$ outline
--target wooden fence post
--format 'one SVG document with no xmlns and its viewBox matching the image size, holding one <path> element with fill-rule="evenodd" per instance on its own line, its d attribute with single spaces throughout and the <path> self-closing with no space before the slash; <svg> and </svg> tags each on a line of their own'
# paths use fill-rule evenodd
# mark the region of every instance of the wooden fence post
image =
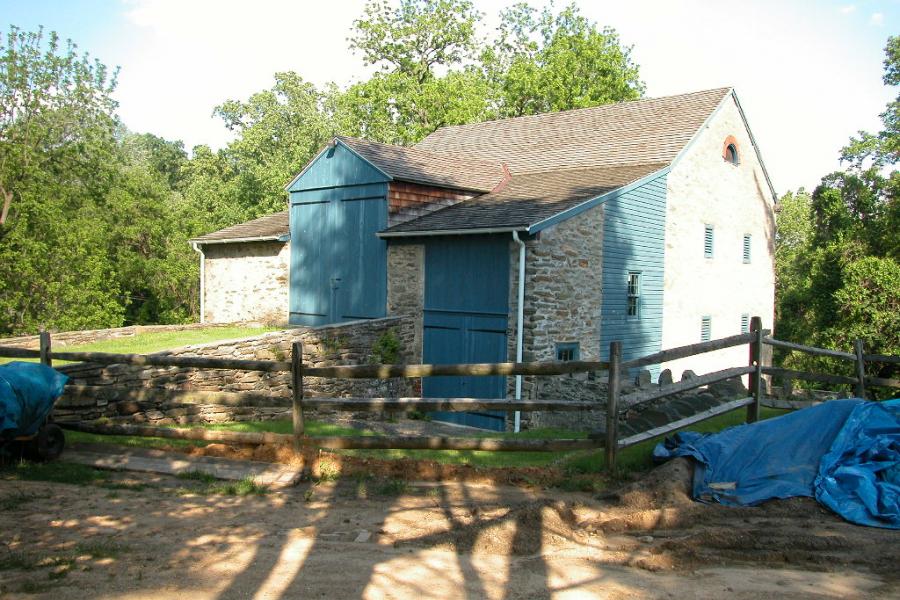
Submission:
<svg viewBox="0 0 900 600">
<path fill-rule="evenodd" d="M 856 372 L 857 382 L 855 388 L 855 395 L 861 399 L 865 399 L 865 375 L 863 349 L 863 341 L 857 338 L 854 342 L 854 349 L 856 357 Z"/>
<path fill-rule="evenodd" d="M 763 392 L 762 363 L 762 344 L 763 335 L 761 317 L 755 316 L 751 318 L 750 328 L 751 332 L 755 333 L 755 339 L 749 343 L 749 366 L 755 367 L 755 370 L 749 374 L 749 390 L 754 399 L 753 403 L 747 406 L 746 422 L 753 423 L 759 421 L 761 403 Z"/>
<path fill-rule="evenodd" d="M 618 445 L 618 403 L 621 386 L 621 341 L 614 341 L 610 343 L 609 358 L 609 371 L 607 397 L 607 402 L 605 452 L 607 469 L 610 474 L 615 471 Z"/>
<path fill-rule="evenodd" d="M 292 407 L 293 429 L 293 448 L 295 452 L 299 452 L 302 447 L 302 440 L 304 433 L 304 427 L 302 407 L 303 389 L 302 343 L 295 341 L 292 345 L 291 367 L 292 381 Z"/>
<path fill-rule="evenodd" d="M 50 333 L 46 331 L 41 331 L 39 336 L 40 348 L 40 362 L 47 366 L 52 366 L 51 351 L 51 340 Z"/>
</svg>

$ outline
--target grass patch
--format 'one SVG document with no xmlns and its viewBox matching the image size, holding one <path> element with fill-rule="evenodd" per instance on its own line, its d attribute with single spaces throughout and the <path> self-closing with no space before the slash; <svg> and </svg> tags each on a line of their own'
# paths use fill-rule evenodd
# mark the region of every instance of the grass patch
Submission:
<svg viewBox="0 0 900 600">
<path fill-rule="evenodd" d="M 76 431 L 66 430 L 65 435 L 68 443 L 105 443 L 138 448 L 189 447 L 207 445 L 212 442 L 134 436 L 95 434 Z"/>
<path fill-rule="evenodd" d="M 196 329 L 180 331 L 148 332 L 129 337 L 124 337 L 100 341 L 86 344 L 67 346 L 55 345 L 54 350 L 61 352 L 100 352 L 124 354 L 146 354 L 189 345 L 203 344 L 215 341 L 248 337 L 278 330 L 274 328 L 243 327 L 225 327 L 221 328 Z M 37 363 L 39 359 L 14 359 L 0 358 L 0 364 L 18 360 Z M 66 361 L 54 361 L 55 365 L 70 364 Z M 4 340 L 0 337 L 0 347 Z"/>
<path fill-rule="evenodd" d="M 89 485 L 107 482 L 111 476 L 108 472 L 95 469 L 89 466 L 62 462 L 49 462 L 45 463 L 23 461 L 0 469 L 0 475 L 8 479 L 28 481 L 41 481 L 79 485 Z"/>
<path fill-rule="evenodd" d="M 23 552 L 19 551 L 8 550 L 0 556 L 0 571 L 11 570 L 32 570 L 38 566 L 38 561 L 33 557 Z"/>
<path fill-rule="evenodd" d="M 95 541 L 91 542 L 82 542 L 77 544 L 74 549 L 74 554 L 80 556 L 87 555 L 94 559 L 113 559 L 117 558 L 123 553 L 129 550 L 126 546 L 109 541 Z"/>
<path fill-rule="evenodd" d="M 216 483 L 217 479 L 214 475 L 202 471 L 192 470 L 176 474 L 176 478 L 183 480 L 196 481 L 208 484 Z"/>
<path fill-rule="evenodd" d="M 232 496 L 246 496 L 253 495 L 260 496 L 268 494 L 270 490 L 267 486 L 257 484 L 250 475 L 238 481 L 220 482 L 208 486 L 207 493 L 218 494 Z"/>
<path fill-rule="evenodd" d="M 398 496 L 407 492 L 409 488 L 408 484 L 406 481 L 398 479 L 389 479 L 379 484 L 376 489 L 376 494 L 384 496 Z"/>
</svg>

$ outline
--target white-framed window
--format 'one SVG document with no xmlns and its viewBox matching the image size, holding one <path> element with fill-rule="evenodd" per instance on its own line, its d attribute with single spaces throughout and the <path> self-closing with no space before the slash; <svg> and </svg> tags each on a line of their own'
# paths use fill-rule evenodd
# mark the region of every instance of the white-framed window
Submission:
<svg viewBox="0 0 900 600">
<path fill-rule="evenodd" d="M 639 318 L 641 311 L 641 272 L 631 271 L 627 275 L 627 309 L 626 313 L 628 317 L 635 318 Z"/>
</svg>

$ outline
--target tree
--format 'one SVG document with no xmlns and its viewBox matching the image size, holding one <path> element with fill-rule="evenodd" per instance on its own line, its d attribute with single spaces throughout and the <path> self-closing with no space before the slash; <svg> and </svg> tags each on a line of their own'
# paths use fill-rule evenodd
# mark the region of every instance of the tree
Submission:
<svg viewBox="0 0 900 600">
<path fill-rule="evenodd" d="M 435 76 L 434 67 L 451 68 L 472 57 L 477 50 L 476 25 L 481 16 L 470 0 L 402 0 L 396 8 L 384 0 L 374 0 L 366 4 L 362 17 L 354 21 L 352 34 L 349 39 L 351 49 L 360 51 L 366 64 L 380 65 L 388 72 L 406 74 L 416 83 L 421 84 Z"/>
<path fill-rule="evenodd" d="M 500 116 L 518 116 L 588 107 L 640 98 L 645 90 L 639 76 L 639 67 L 631 60 L 631 48 L 623 46 L 616 31 L 609 27 L 601 28 L 581 15 L 576 5 L 570 5 L 555 15 L 548 6 L 539 15 L 536 9 L 523 2 L 502 11 L 497 43 L 485 49 L 481 58 L 487 77 L 495 86 L 497 106 Z"/>
<path fill-rule="evenodd" d="M 897 100 L 883 114 L 884 129 L 877 134 L 860 133 L 842 152 L 842 160 L 849 164 L 847 169 L 826 175 L 810 196 L 802 192 L 782 197 L 776 240 L 776 310 L 779 335 L 808 344 L 849 349 L 854 339 L 862 339 L 868 352 L 879 354 L 900 354 L 900 246 L 896 234 L 900 225 L 900 174 L 895 168 L 900 137 L 896 128 Z M 900 49 L 897 38 L 890 38 L 886 50 L 884 83 L 895 86 L 900 82 Z M 811 370 L 822 366 L 823 359 L 806 356 L 789 356 L 786 363 Z M 872 367 L 880 376 L 891 377 L 896 371 L 895 364 Z M 828 370 L 850 369 L 845 365 L 829 364 Z"/>
<path fill-rule="evenodd" d="M 12 25 L 5 39 L 0 35 L 0 159 L 0 236 L 5 235 L 15 212 L 14 199 L 21 201 L 35 181 L 35 175 L 50 169 L 87 182 L 99 175 L 92 170 L 107 157 L 113 147 L 112 136 L 117 123 L 113 115 L 116 105 L 110 95 L 115 87 L 115 74 L 110 78 L 107 68 L 98 61 L 91 61 L 88 55 L 78 55 L 76 45 L 70 40 L 61 48 L 57 34 L 52 32 L 46 40 L 42 31 L 24 33 Z"/>
</svg>

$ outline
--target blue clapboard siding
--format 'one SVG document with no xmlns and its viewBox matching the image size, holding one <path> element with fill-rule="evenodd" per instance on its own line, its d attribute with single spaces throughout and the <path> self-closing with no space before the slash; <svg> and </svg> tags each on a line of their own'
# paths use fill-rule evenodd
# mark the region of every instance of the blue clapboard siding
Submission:
<svg viewBox="0 0 900 600">
<path fill-rule="evenodd" d="M 375 234 L 387 226 L 387 177 L 339 143 L 320 155 L 290 186 L 291 217 L 290 324 L 312 326 L 385 316 L 387 278 L 386 243 Z"/>
<path fill-rule="evenodd" d="M 662 175 L 604 203 L 602 280 L 603 284 L 600 337 L 603 361 L 608 359 L 609 342 L 620 340 L 623 344 L 623 360 L 628 360 L 661 350 L 663 307 L 666 196 L 666 173 Z M 641 272 L 640 316 L 634 317 L 627 316 L 627 285 L 629 272 Z M 651 368 L 654 378 L 658 375 L 659 366 Z"/>
<path fill-rule="evenodd" d="M 507 360 L 507 332 L 509 287 L 509 239 L 504 236 L 452 236 L 447 238 L 430 240 L 426 243 L 424 337 L 423 359 L 425 363 L 444 363 L 503 362 Z M 433 377 L 423 379 L 423 396 L 428 397 L 456 397 L 503 398 L 507 394 L 505 377 Z M 433 419 L 500 431 L 505 430 L 505 412 L 456 413 L 435 412 Z"/>
</svg>

